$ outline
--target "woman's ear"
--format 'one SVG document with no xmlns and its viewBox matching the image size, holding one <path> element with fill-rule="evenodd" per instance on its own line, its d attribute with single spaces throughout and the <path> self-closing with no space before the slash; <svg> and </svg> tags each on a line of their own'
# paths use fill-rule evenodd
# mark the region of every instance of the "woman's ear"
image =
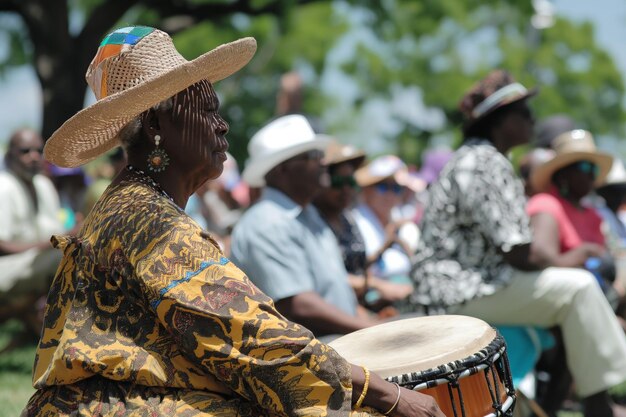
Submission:
<svg viewBox="0 0 626 417">
<path fill-rule="evenodd" d="M 141 117 L 142 124 L 142 128 L 144 133 L 147 137 L 152 138 L 160 132 L 160 127 L 159 116 L 154 108 L 150 108 L 150 109 L 144 112 Z"/>
</svg>

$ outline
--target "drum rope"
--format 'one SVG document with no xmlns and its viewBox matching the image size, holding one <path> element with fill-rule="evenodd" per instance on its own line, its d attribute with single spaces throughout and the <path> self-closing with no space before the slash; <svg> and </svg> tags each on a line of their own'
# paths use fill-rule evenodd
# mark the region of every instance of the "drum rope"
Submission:
<svg viewBox="0 0 626 417">
<path fill-rule="evenodd" d="M 397 383 L 401 386 L 417 391 L 437 387 L 443 384 L 447 384 L 447 388 L 454 414 L 454 417 L 466 417 L 466 407 L 459 381 L 463 378 L 483 372 L 494 412 L 488 415 L 494 417 L 512 416 L 515 393 L 510 372 L 510 365 L 505 353 L 506 345 L 502 336 L 498 334 L 490 344 L 474 354 L 464 359 L 455 361 L 422 371 L 412 372 L 386 378 L 388 381 Z M 507 397 L 502 403 L 501 395 L 506 393 Z M 455 396 L 452 391 L 456 391 L 458 402 L 453 400 Z M 497 381 L 503 384 L 504 392 L 500 385 Z"/>
</svg>

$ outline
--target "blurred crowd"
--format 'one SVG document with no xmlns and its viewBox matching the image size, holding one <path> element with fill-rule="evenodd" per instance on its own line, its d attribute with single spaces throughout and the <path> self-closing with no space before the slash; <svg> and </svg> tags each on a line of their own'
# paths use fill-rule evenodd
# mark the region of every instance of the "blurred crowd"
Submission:
<svg viewBox="0 0 626 417">
<path fill-rule="evenodd" d="M 394 318 L 414 314 L 438 314 L 457 301 L 449 301 L 444 277 L 431 282 L 426 299 L 418 275 L 445 266 L 424 261 L 435 256 L 425 250 L 426 243 L 446 227 L 433 230 L 433 224 L 455 216 L 467 216 L 461 208 L 439 203 L 444 189 L 449 194 L 463 191 L 445 187 L 456 169 L 468 160 L 449 148 L 426 148 L 420 161 L 403 161 L 398 155 L 367 155 L 363 150 L 322 132 L 316 119 L 302 114 L 297 79 L 290 73 L 281 92 L 277 117 L 259 130 L 249 141 L 249 158 L 242 169 L 229 153 L 221 177 L 199 187 L 184 210 L 219 243 L 225 255 L 231 258 L 275 304 L 284 316 L 305 326 L 326 340 Z M 620 158 L 597 148 L 593 135 L 562 114 L 536 122 L 532 142 L 513 159 L 518 181 L 523 183 L 525 195 L 519 210 L 525 211 L 531 224 L 533 260 L 544 267 L 575 268 L 591 272 L 622 328 L 626 329 L 626 172 Z M 44 139 L 34 131 L 24 128 L 10 136 L 0 177 L 0 322 L 15 318 L 25 323 L 25 338 L 35 339 L 41 328 L 42 307 L 61 255 L 49 245 L 52 234 L 74 234 L 117 172 L 127 164 L 120 148 L 92 168 L 60 168 L 43 160 Z M 447 232 L 438 238 L 443 248 L 466 235 Z M 555 371 L 551 363 L 554 380 L 563 377 L 564 363 Z M 448 266 L 453 273 L 464 273 L 452 264 Z M 502 194 L 486 198 L 507 198 L 504 188 Z M 501 175 L 494 164 L 492 174 Z M 559 333 L 554 333 L 559 348 Z"/>
</svg>

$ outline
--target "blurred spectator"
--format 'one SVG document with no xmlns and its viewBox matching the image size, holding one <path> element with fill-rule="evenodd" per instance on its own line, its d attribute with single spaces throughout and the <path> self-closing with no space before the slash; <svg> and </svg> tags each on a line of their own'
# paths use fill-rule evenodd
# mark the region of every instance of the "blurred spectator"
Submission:
<svg viewBox="0 0 626 417">
<path fill-rule="evenodd" d="M 512 326 L 561 327 L 568 366 L 573 376 L 577 393 L 583 400 L 585 417 L 625 416 L 626 408 L 611 403 L 607 389 L 626 380 L 626 337 L 593 275 L 585 270 L 572 268 L 547 268 L 532 257 L 534 250 L 523 187 L 506 155 L 514 147 L 527 143 L 531 139 L 534 120 L 526 100 L 535 93 L 515 81 L 506 71 L 498 70 L 489 74 L 466 93 L 459 106 L 466 120 L 463 129 L 464 141 L 442 173 L 442 178 L 431 186 L 429 202 L 422 221 L 420 246 L 416 252 L 412 274 L 416 288 L 411 297 L 417 308 L 425 305 L 429 312 L 467 315 L 479 318 L 495 325 Z"/>
<path fill-rule="evenodd" d="M 407 177 L 407 168 L 403 161 L 392 154 L 378 157 L 356 171 L 355 175 L 357 182 L 362 189 L 360 196 L 360 202 L 353 211 L 356 223 L 364 239 L 368 261 L 371 266 L 373 275 L 410 286 L 408 275 L 410 268 L 409 256 L 413 252 L 407 242 L 400 238 L 400 228 L 404 226 L 418 228 L 413 222 L 404 220 L 396 222 L 392 217 L 392 210 L 402 202 L 401 198 L 404 191 Z"/>
<path fill-rule="evenodd" d="M 25 129 L 15 132 L 10 138 L 5 159 L 6 170 L 0 173 L 0 272 L 0 321 L 15 318 L 22 320 L 34 335 L 38 335 L 41 329 L 41 322 L 38 309 L 38 300 L 47 294 L 51 280 L 60 260 L 61 253 L 53 249 L 50 243 L 51 235 L 63 232 L 63 227 L 58 216 L 60 208 L 59 198 L 53 184 L 42 172 L 43 139 L 34 131 Z"/>
<path fill-rule="evenodd" d="M 519 164 L 519 173 L 523 183 L 526 197 L 530 197 L 537 193 L 537 191 L 533 189 L 530 179 L 531 174 L 536 167 L 548 161 L 554 157 L 555 153 L 553 149 L 539 148 L 534 148 L 521 157 Z"/>
<path fill-rule="evenodd" d="M 109 153 L 102 164 L 98 165 L 97 173 L 93 181 L 88 186 L 85 193 L 83 206 L 81 210 L 85 217 L 87 216 L 95 204 L 111 182 L 114 176 L 122 169 L 126 166 L 127 162 L 126 154 L 122 147 L 119 147 Z"/>
<path fill-rule="evenodd" d="M 406 286 L 394 284 L 368 273 L 368 267 L 364 240 L 356 224 L 350 209 L 354 203 L 358 186 L 354 174 L 355 170 L 365 161 L 365 154 L 349 145 L 342 145 L 334 141 L 327 148 L 324 160 L 330 176 L 330 185 L 317 194 L 313 202 L 322 217 L 329 225 L 337 238 L 347 272 L 352 286 L 361 302 L 365 304 L 365 297 L 368 290 L 375 291 L 379 294 L 382 302 L 375 307 L 368 303 L 367 307 L 374 308 L 386 317 L 395 314 L 393 309 L 382 309 L 390 303 L 406 297 L 410 291 L 410 285 L 407 291 Z"/>
<path fill-rule="evenodd" d="M 322 163 L 323 152 L 329 142 L 316 135 L 305 117 L 291 114 L 272 121 L 253 136 L 248 146 L 250 158 L 243 172 L 243 178 L 252 187 L 263 187 L 261 198 L 246 211 L 232 232 L 231 257 L 263 292 L 274 299 L 277 309 L 289 319 L 307 327 L 317 335 L 344 334 L 369 326 L 375 322 L 367 317 L 357 316 L 357 299 L 349 284 L 347 274 L 336 239 L 331 229 L 311 203 L 314 196 L 328 178 Z"/>
<path fill-rule="evenodd" d="M 439 148 L 435 149 L 429 149 L 424 152 L 422 156 L 422 164 L 419 171 L 415 173 L 409 172 L 407 175 L 407 185 L 404 200 L 398 209 L 394 209 L 393 216 L 395 220 L 404 219 L 410 219 L 417 224 L 420 224 L 424 209 L 428 203 L 428 188 L 433 182 L 437 180 L 441 171 L 452 156 L 453 151 L 446 148 Z M 415 244 L 412 244 L 412 253 L 415 249 Z M 415 236 L 416 242 L 420 236 Z"/>
<path fill-rule="evenodd" d="M 212 233 L 224 252 L 229 255 L 230 235 L 232 229 L 241 216 L 243 210 L 249 203 L 248 186 L 241 180 L 237 163 L 231 154 L 227 152 L 227 158 L 225 162 L 222 174 L 215 180 L 208 181 L 199 188 L 189 199 L 185 211 L 204 229 Z"/>
<path fill-rule="evenodd" d="M 72 228 L 84 218 L 83 208 L 87 189 L 87 177 L 83 169 L 79 167 L 75 168 L 67 168 L 61 167 L 51 164 L 46 164 L 48 173 L 58 193 L 61 207 L 60 214 L 64 228 L 68 230 Z"/>
<path fill-rule="evenodd" d="M 547 266 L 585 268 L 594 274 L 614 310 L 619 306 L 619 295 L 613 286 L 616 274 L 613 258 L 608 254 L 601 226 L 602 220 L 598 212 L 584 201 L 596 184 L 602 183 L 608 172 L 613 159 L 610 155 L 597 151 L 591 133 L 583 130 L 572 130 L 559 134 L 552 142 L 553 151 L 547 159 L 533 168 L 529 175 L 529 186 L 535 193 L 528 201 L 527 208 L 533 234 L 533 256 L 536 261 Z M 545 393 L 546 402 L 553 403 L 550 407 L 555 408 L 567 394 L 571 381 L 564 358 L 562 336 L 556 331 L 557 347 L 543 356 L 551 361 L 544 360 L 538 365 L 550 374 L 550 383 Z M 624 328 L 624 321 L 618 316 L 618 320 Z"/>
<path fill-rule="evenodd" d="M 281 77 L 276 99 L 276 108 L 275 115 L 279 117 L 287 115 L 296 114 L 302 115 L 306 117 L 314 132 L 321 133 L 325 130 L 323 127 L 320 119 L 309 114 L 304 113 L 304 85 L 301 75 L 296 71 L 285 72 Z"/>
<path fill-rule="evenodd" d="M 596 188 L 597 198 L 592 200 L 603 220 L 603 230 L 609 252 L 614 257 L 616 277 L 613 287 L 620 296 L 621 300 L 616 309 L 619 317 L 626 319 L 626 215 L 626 171 L 620 159 L 614 158 L 613 164 L 605 181 Z"/>
<path fill-rule="evenodd" d="M 349 145 L 342 145 L 333 140 L 326 149 L 324 159 L 330 178 L 330 185 L 322 189 L 315 197 L 313 203 L 322 217 L 328 224 L 335 234 L 339 243 L 347 273 L 364 277 L 366 269 L 366 262 L 365 245 L 352 216 L 348 209 L 354 204 L 357 193 L 358 185 L 354 176 L 354 172 L 365 161 L 365 153 Z"/>
<path fill-rule="evenodd" d="M 452 150 L 445 148 L 440 148 L 436 149 L 430 149 L 425 151 L 422 158 L 422 164 L 420 169 L 417 174 L 418 177 L 423 179 L 429 185 L 438 179 L 440 173 L 451 158 L 453 154 Z"/>
<path fill-rule="evenodd" d="M 562 133 L 576 129 L 575 123 L 569 116 L 561 114 L 557 114 L 540 121 L 537 125 L 534 145 L 538 148 L 551 149 L 553 140 Z"/>
<path fill-rule="evenodd" d="M 591 133 L 584 130 L 573 130 L 561 134 L 553 140 L 555 156 L 534 169 L 530 177 L 533 189 L 539 192 L 529 199 L 527 207 L 533 233 L 533 253 L 537 261 L 548 266 L 573 267 L 584 267 L 587 260 L 592 257 L 603 257 L 606 251 L 604 236 L 601 229 L 602 219 L 595 209 L 584 205 L 583 200 L 593 189 L 595 185 L 603 183 L 610 169 L 613 159 L 610 155 L 597 151 Z M 612 281 L 615 277 L 603 277 Z"/>
<path fill-rule="evenodd" d="M 621 251 L 626 249 L 626 170 L 621 159 L 614 158 L 613 164 L 605 181 L 600 184 L 596 189 L 596 193 L 603 199 L 604 204 L 598 205 L 597 208 L 606 225 L 606 234 L 612 243 L 613 251 Z"/>
</svg>

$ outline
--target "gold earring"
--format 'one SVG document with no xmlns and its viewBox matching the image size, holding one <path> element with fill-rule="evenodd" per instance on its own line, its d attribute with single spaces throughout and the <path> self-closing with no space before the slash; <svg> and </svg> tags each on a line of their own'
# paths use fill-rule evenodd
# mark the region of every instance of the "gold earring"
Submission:
<svg viewBox="0 0 626 417">
<path fill-rule="evenodd" d="M 161 139 L 160 135 L 155 135 L 154 139 L 155 143 L 155 148 L 148 156 L 147 163 L 148 161 L 148 169 L 152 172 L 161 172 L 165 170 L 169 164 L 169 157 L 164 150 L 159 148 L 160 143 Z"/>
</svg>

